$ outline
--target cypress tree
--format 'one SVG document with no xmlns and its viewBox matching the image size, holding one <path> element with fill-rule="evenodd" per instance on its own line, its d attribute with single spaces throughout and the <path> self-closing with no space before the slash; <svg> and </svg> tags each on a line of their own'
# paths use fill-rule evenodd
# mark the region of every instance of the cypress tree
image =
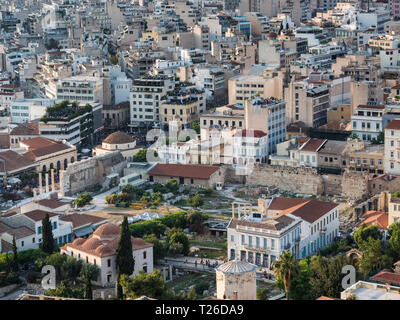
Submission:
<svg viewBox="0 0 400 320">
<path fill-rule="evenodd" d="M 89 277 L 85 277 L 85 299 L 89 299 L 92 300 L 93 298 L 92 286 L 91 281 Z"/>
<path fill-rule="evenodd" d="M 49 254 L 53 253 L 54 249 L 54 241 L 51 224 L 48 213 L 42 221 L 42 231 L 43 235 L 42 242 L 42 248 L 45 253 Z"/>
<path fill-rule="evenodd" d="M 15 236 L 13 237 L 12 246 L 13 253 L 12 270 L 14 272 L 18 272 L 18 263 L 17 248 L 16 243 Z"/>
<path fill-rule="evenodd" d="M 132 247 L 131 234 L 129 230 L 127 218 L 125 215 L 121 227 L 121 233 L 118 245 L 116 261 L 116 264 L 118 276 L 117 285 L 117 298 L 122 300 L 122 288 L 119 282 L 120 277 L 123 273 L 129 276 L 133 273 L 134 269 L 134 264 L 135 264 L 133 256 Z"/>
<path fill-rule="evenodd" d="M 11 270 L 11 266 L 9 257 L 9 253 L 7 251 L 6 256 L 6 272 L 7 276 L 9 274 Z"/>
</svg>

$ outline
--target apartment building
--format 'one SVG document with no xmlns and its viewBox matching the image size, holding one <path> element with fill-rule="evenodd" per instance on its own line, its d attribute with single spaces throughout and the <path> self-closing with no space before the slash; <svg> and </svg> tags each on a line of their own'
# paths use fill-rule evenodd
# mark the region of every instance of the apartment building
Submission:
<svg viewBox="0 0 400 320">
<path fill-rule="evenodd" d="M 103 98 L 103 81 L 100 77 L 82 76 L 75 76 L 61 79 L 56 87 L 57 89 L 57 100 L 68 100 L 72 102 L 76 101 L 83 104 L 90 103 L 98 103 L 102 105 L 104 103 Z"/>
<path fill-rule="evenodd" d="M 265 154 L 269 155 L 276 152 L 276 146 L 281 142 L 285 141 L 286 133 L 285 108 L 285 101 L 273 98 L 268 99 L 258 98 L 245 101 L 245 129 L 250 130 L 258 130 L 267 133 L 268 148 Z"/>
<path fill-rule="evenodd" d="M 245 100 L 251 99 L 253 97 L 258 96 L 265 99 L 272 97 L 279 99 L 283 99 L 283 73 L 280 71 L 270 70 L 266 69 L 262 75 L 240 75 L 230 78 L 228 82 L 229 104 L 243 104 Z"/>
<path fill-rule="evenodd" d="M 149 125 L 161 122 L 160 113 L 161 98 L 166 95 L 166 93 L 173 90 L 175 86 L 175 81 L 172 76 L 162 75 L 157 76 L 145 76 L 141 78 L 133 80 L 130 96 L 130 115 L 131 117 L 129 126 L 132 128 Z"/>
<path fill-rule="evenodd" d="M 179 131 L 191 127 L 194 122 L 199 120 L 200 113 L 205 112 L 205 90 L 197 89 L 193 83 L 181 82 L 176 85 L 173 91 L 168 92 L 162 101 L 160 108 L 160 116 L 162 125 L 164 128 L 168 128 L 170 124 L 175 123 Z"/>
<path fill-rule="evenodd" d="M 365 141 L 370 141 L 378 137 L 379 133 L 383 131 L 383 119 L 382 117 L 384 112 L 385 106 L 381 105 L 359 105 L 357 108 L 356 113 L 352 115 L 351 119 L 352 125 L 352 134 Z"/>
<path fill-rule="evenodd" d="M 36 98 L 32 99 L 27 99 L 17 100 L 13 102 L 10 107 L 11 122 L 19 124 L 29 122 L 41 118 L 46 112 L 46 108 L 55 104 L 55 99 L 47 99 Z"/>
<path fill-rule="evenodd" d="M 384 136 L 385 136 L 384 149 L 384 167 L 385 173 L 396 175 L 400 175 L 400 119 L 394 119 L 385 127 Z"/>
<path fill-rule="evenodd" d="M 235 134 L 232 139 L 232 158 L 234 167 L 250 165 L 257 163 L 266 163 L 268 159 L 268 143 L 267 134 L 260 130 L 238 130 Z"/>
<path fill-rule="evenodd" d="M 330 96 L 329 89 L 326 85 L 316 86 L 305 81 L 291 81 L 285 91 L 285 101 L 287 102 L 286 109 L 286 119 L 289 124 L 298 121 L 302 121 L 306 126 L 315 128 L 327 123 L 327 111 L 330 106 Z"/>
</svg>

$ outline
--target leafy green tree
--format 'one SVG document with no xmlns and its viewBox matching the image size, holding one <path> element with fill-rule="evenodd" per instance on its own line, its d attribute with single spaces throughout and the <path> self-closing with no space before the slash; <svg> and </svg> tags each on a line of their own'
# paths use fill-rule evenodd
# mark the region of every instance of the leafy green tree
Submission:
<svg viewBox="0 0 400 320">
<path fill-rule="evenodd" d="M 196 131 L 197 134 L 200 134 L 200 122 L 198 121 L 194 122 L 192 124 L 192 129 Z"/>
<path fill-rule="evenodd" d="M 77 207 L 82 207 L 90 203 L 93 199 L 93 197 L 87 192 L 86 192 L 79 194 L 79 195 L 77 199 L 75 199 L 75 203 Z"/>
<path fill-rule="evenodd" d="M 17 248 L 16 243 L 15 236 L 13 236 L 12 245 L 13 254 L 12 269 L 13 272 L 17 272 L 19 271 L 18 260 Z"/>
<path fill-rule="evenodd" d="M 46 49 L 49 50 L 58 49 L 59 47 L 59 42 L 52 38 L 51 37 L 46 45 Z"/>
<path fill-rule="evenodd" d="M 133 256 L 132 247 L 131 234 L 129 230 L 127 218 L 125 215 L 121 227 L 121 233 L 118 245 L 116 261 L 118 277 L 117 292 L 117 298 L 122 300 L 122 288 L 119 280 L 122 275 L 126 275 L 130 276 L 134 270 L 134 266 L 135 262 Z"/>
<path fill-rule="evenodd" d="M 207 215 L 199 211 L 191 211 L 187 216 L 187 220 L 189 225 L 197 225 L 201 224 L 209 218 Z"/>
<path fill-rule="evenodd" d="M 256 299 L 259 300 L 268 300 L 269 295 L 271 291 L 270 289 L 266 288 L 259 288 L 258 290 L 257 288 L 256 295 Z"/>
<path fill-rule="evenodd" d="M 192 286 L 192 287 L 189 292 L 187 296 L 187 299 L 190 300 L 195 300 L 197 296 L 195 288 L 195 286 Z"/>
<path fill-rule="evenodd" d="M 393 257 L 394 257 L 396 261 L 400 258 L 400 222 L 396 222 L 396 223 L 391 224 L 389 228 L 389 237 L 390 235 L 389 243 L 392 250 Z"/>
<path fill-rule="evenodd" d="M 164 281 L 160 270 L 155 269 L 152 273 L 148 274 L 141 270 L 140 270 L 138 275 L 132 278 L 131 278 L 126 275 L 122 275 L 120 281 L 122 286 L 125 290 L 126 296 L 133 299 L 137 298 L 143 295 L 152 298 L 159 299 L 163 299 L 167 298 L 168 293 L 168 289 L 166 284 Z"/>
<path fill-rule="evenodd" d="M 382 235 L 377 226 L 375 225 L 365 226 L 367 225 L 362 225 L 355 231 L 354 236 L 354 240 L 360 250 L 362 251 L 366 250 L 364 246 L 367 240 L 371 237 L 374 239 L 376 239 L 380 240 L 382 237 Z"/>
<path fill-rule="evenodd" d="M 291 286 L 293 282 L 298 274 L 300 270 L 299 266 L 297 261 L 293 255 L 290 251 L 284 251 L 278 259 L 273 262 L 273 266 L 274 274 L 276 278 L 282 280 L 286 296 L 286 299 L 289 299 L 289 295 Z"/>
<path fill-rule="evenodd" d="M 129 225 L 129 229 L 131 233 L 134 237 L 139 237 L 143 238 L 144 236 L 153 234 L 157 237 L 161 237 L 160 236 L 165 233 L 166 227 L 161 221 L 155 219 L 155 220 L 139 222 Z"/>
<path fill-rule="evenodd" d="M 112 64 L 114 65 L 118 65 L 119 63 L 118 57 L 115 55 L 111 55 L 109 59 Z"/>
<path fill-rule="evenodd" d="M 84 292 L 83 288 L 75 289 L 71 289 L 73 288 L 69 285 L 68 281 L 62 281 L 60 286 L 59 286 L 55 289 L 51 289 L 47 291 L 46 295 L 60 297 L 70 298 L 83 299 L 84 297 Z"/>
<path fill-rule="evenodd" d="M 89 299 L 92 300 L 93 298 L 92 286 L 91 282 L 97 280 L 100 274 L 100 271 L 99 266 L 87 263 L 82 266 L 81 275 L 84 280 L 85 284 L 84 289 L 85 295 L 84 293 L 85 299 Z"/>
<path fill-rule="evenodd" d="M 169 238 L 169 242 L 172 246 L 177 245 L 181 245 L 182 251 L 176 253 L 182 253 L 186 255 L 189 253 L 189 240 L 187 236 L 184 232 L 180 231 L 175 231 Z"/>
<path fill-rule="evenodd" d="M 380 239 L 376 239 L 369 237 L 363 244 L 363 257 L 358 261 L 358 266 L 361 273 L 365 278 L 369 274 L 383 267 L 389 267 L 392 265 L 393 261 L 391 257 L 385 253 L 384 248 Z"/>
<path fill-rule="evenodd" d="M 188 227 L 188 218 L 187 220 L 188 215 L 186 211 L 180 211 L 168 214 L 167 214 L 160 218 L 161 223 L 170 228 L 179 228 L 184 229 Z"/>
<path fill-rule="evenodd" d="M 152 186 L 153 192 L 158 193 L 156 192 L 165 193 L 166 191 L 166 187 L 160 183 L 154 183 Z"/>
<path fill-rule="evenodd" d="M 129 193 L 129 194 L 134 192 L 134 189 L 133 185 L 129 184 L 127 184 L 123 186 L 122 185 L 121 192 L 125 193 Z"/>
<path fill-rule="evenodd" d="M 42 234 L 43 232 L 42 241 L 42 249 L 45 253 L 50 254 L 54 252 L 54 240 L 52 230 L 52 228 L 48 213 L 47 212 L 45 217 L 42 221 Z"/>
<path fill-rule="evenodd" d="M 70 256 L 66 256 L 65 262 L 64 260 L 61 265 L 61 270 L 62 278 L 73 282 L 78 278 L 81 272 L 83 263 L 81 259 L 76 259 Z"/>
<path fill-rule="evenodd" d="M 343 266 L 349 264 L 345 256 L 338 255 L 330 258 L 319 256 L 312 256 L 310 266 L 311 272 L 310 283 L 312 287 L 312 291 L 315 293 L 315 297 L 323 296 L 336 297 L 336 298 L 340 297 L 340 293 L 343 289 L 341 283 L 343 277 L 342 270 Z"/>
<path fill-rule="evenodd" d="M 163 200 L 161 192 L 156 192 L 151 196 L 151 200 L 153 204 L 154 205 L 159 205 L 162 201 Z"/>
<path fill-rule="evenodd" d="M 165 242 L 160 241 L 155 234 L 150 234 L 150 235 L 143 237 L 143 240 L 149 243 L 152 243 L 153 245 L 153 253 L 154 259 L 155 261 L 163 259 L 167 254 L 167 249 L 164 243 Z"/>
<path fill-rule="evenodd" d="M 144 148 L 139 151 L 133 156 L 132 162 L 147 162 L 147 150 L 148 149 Z"/>
<path fill-rule="evenodd" d="M 197 208 L 203 205 L 204 203 L 204 202 L 200 196 L 198 192 L 197 192 L 192 196 L 194 197 L 188 197 L 187 202 L 192 208 Z"/>
<path fill-rule="evenodd" d="M 61 253 L 55 252 L 57 253 L 53 253 L 46 257 L 45 262 L 46 265 L 51 265 L 55 267 L 57 279 L 63 279 L 63 266 L 65 263 L 67 259 L 67 255 L 59 254 Z"/>
<path fill-rule="evenodd" d="M 172 178 L 166 181 L 165 186 L 168 190 L 169 192 L 176 193 L 179 189 L 179 184 L 177 180 Z"/>
</svg>

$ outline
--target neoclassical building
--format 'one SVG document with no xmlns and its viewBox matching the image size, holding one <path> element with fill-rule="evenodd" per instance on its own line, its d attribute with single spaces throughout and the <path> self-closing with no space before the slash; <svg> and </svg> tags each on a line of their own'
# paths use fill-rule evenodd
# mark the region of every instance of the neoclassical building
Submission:
<svg viewBox="0 0 400 320">
<path fill-rule="evenodd" d="M 93 283 L 103 286 L 114 286 L 117 279 L 116 261 L 118 244 L 120 237 L 121 228 L 111 223 L 107 223 L 100 226 L 88 239 L 80 238 L 76 238 L 72 243 L 68 243 L 61 247 L 61 253 L 66 254 L 84 261 L 98 266 L 101 270 L 99 278 Z M 143 270 L 147 273 L 152 273 L 153 269 L 153 244 L 145 242 L 143 239 L 131 237 L 134 261 L 135 260 L 133 275 L 137 275 L 139 270 Z"/>
<path fill-rule="evenodd" d="M 115 152 L 116 151 L 120 151 L 123 156 L 127 161 L 131 161 L 133 157 L 140 149 L 136 147 L 136 140 L 130 135 L 120 131 L 118 131 L 111 134 L 104 139 L 101 145 L 97 146 L 93 149 L 93 155 L 103 155 L 109 153 Z"/>
</svg>

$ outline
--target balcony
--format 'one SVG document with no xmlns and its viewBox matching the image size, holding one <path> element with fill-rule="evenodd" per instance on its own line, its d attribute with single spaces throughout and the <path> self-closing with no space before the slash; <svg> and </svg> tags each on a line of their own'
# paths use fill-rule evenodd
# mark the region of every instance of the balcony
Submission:
<svg viewBox="0 0 400 320">
<path fill-rule="evenodd" d="M 328 228 L 324 227 L 320 229 L 320 233 L 325 234 L 327 230 L 327 229 Z"/>
<path fill-rule="evenodd" d="M 284 250 L 289 250 L 291 247 L 291 243 L 286 243 L 288 244 L 284 245 L 283 249 L 284 247 Z"/>
</svg>

